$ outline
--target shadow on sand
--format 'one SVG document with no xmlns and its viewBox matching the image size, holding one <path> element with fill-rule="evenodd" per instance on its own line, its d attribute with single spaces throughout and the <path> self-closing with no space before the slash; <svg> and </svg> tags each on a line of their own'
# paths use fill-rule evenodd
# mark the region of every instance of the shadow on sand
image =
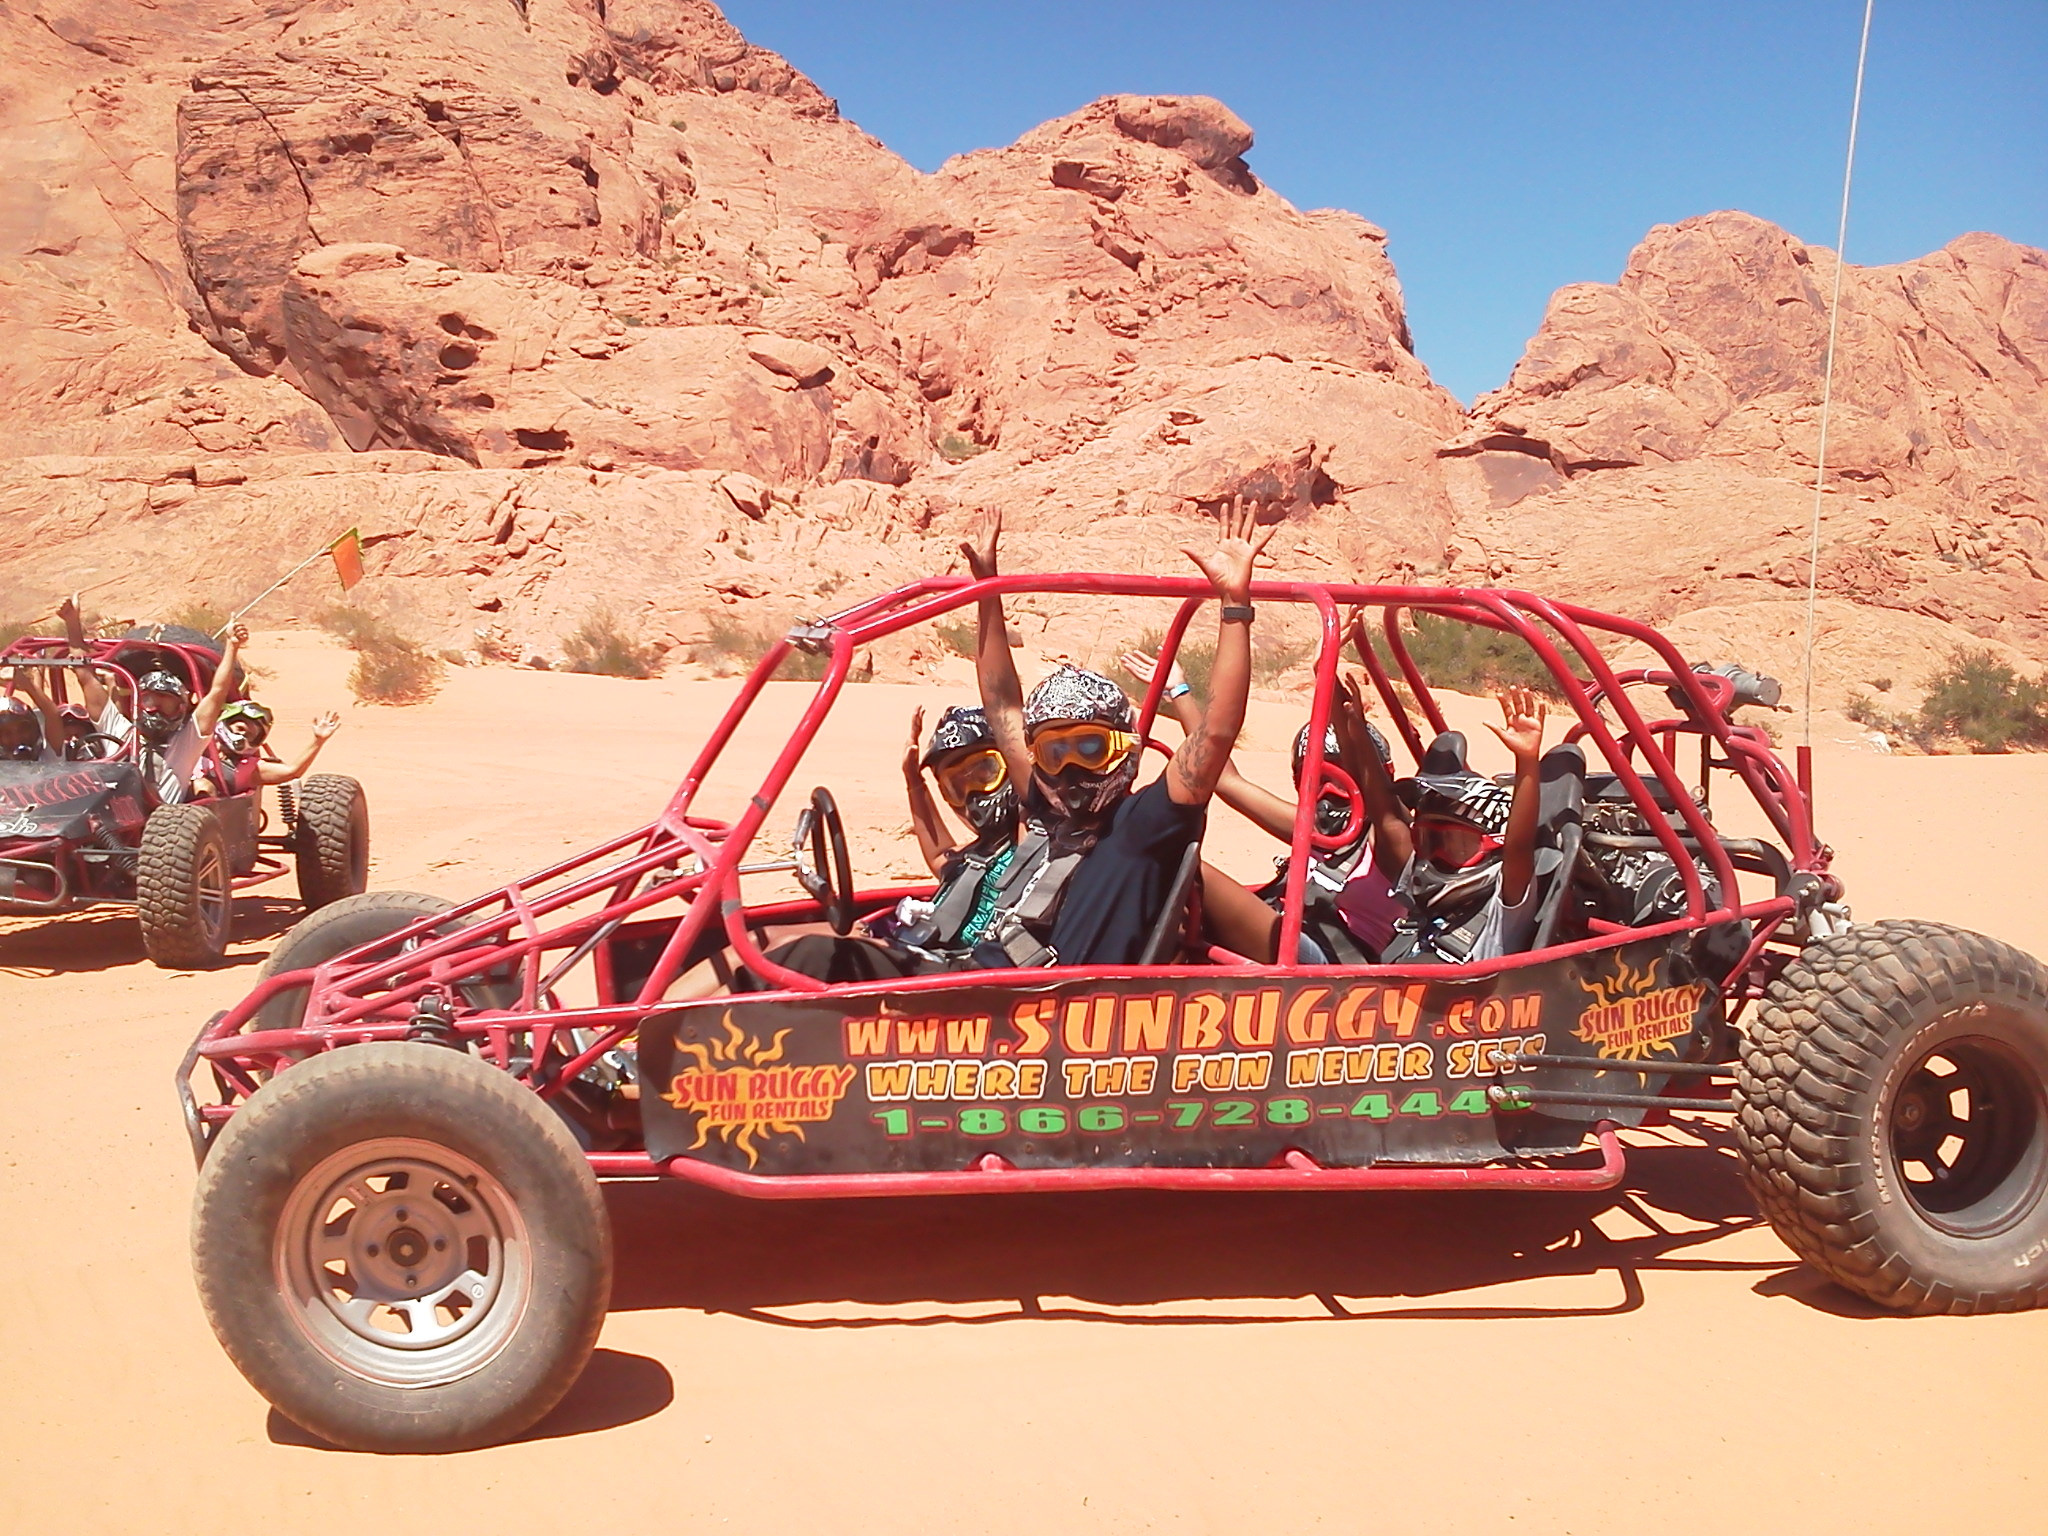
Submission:
<svg viewBox="0 0 2048 1536">
<path fill-rule="evenodd" d="M 561 1402 L 537 1424 L 509 1444 L 569 1437 L 622 1426 L 659 1414 L 674 1398 L 674 1382 L 667 1368 L 650 1357 L 600 1347 L 594 1352 L 583 1373 Z M 333 1452 L 343 1450 L 293 1423 L 274 1408 L 268 1414 L 267 1433 L 272 1443 Z"/>
<path fill-rule="evenodd" d="M 1642 1305 L 1642 1272 L 1687 1269 L 1778 1272 L 1791 1260 L 1742 1261 L 1691 1256 L 1687 1250 L 1759 1224 L 1719 1125 L 1696 1121 L 1670 1133 L 1672 1144 L 1636 1152 L 1624 1188 L 1599 1194 L 1489 1193 L 1169 1194 L 1146 1192 L 790 1202 L 748 1201 L 665 1180 L 610 1186 L 618 1265 L 614 1309 L 697 1308 L 795 1328 L 887 1327 L 1050 1318 L 1147 1325 L 1415 1318 L 1563 1317 L 1626 1313 Z M 1612 1276 L 1611 1301 L 1551 1307 L 1484 1295 L 1488 1289 L 1554 1276 Z M 1608 1225 L 1642 1229 L 1640 1235 L 1611 1239 L 1593 1219 L 1611 1209 L 1628 1216 Z M 901 1307 L 915 1315 L 874 1315 L 861 1309 Z M 768 1309 L 805 1307 L 797 1318 Z"/>
<path fill-rule="evenodd" d="M 108 970 L 142 962 L 146 957 L 132 906 L 106 906 L 41 918 L 32 916 L 9 917 L 0 932 L 0 974 L 29 978 Z M 233 943 L 247 945 L 273 939 L 288 930 L 305 913 L 300 903 L 267 896 L 236 897 Z M 262 950 L 228 954 L 217 967 L 224 969 L 261 964 L 270 947 L 266 944 Z"/>
</svg>

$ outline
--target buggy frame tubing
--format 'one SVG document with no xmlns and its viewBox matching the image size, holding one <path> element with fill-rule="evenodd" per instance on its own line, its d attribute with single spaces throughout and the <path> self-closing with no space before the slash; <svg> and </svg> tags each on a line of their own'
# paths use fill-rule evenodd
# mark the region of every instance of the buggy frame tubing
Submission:
<svg viewBox="0 0 2048 1536">
<path fill-rule="evenodd" d="M 980 579 L 928 577 L 796 630 L 771 647 L 744 682 L 656 822 L 316 966 L 270 977 L 202 1032 L 197 1054 L 232 1067 L 232 1058 L 404 1034 L 409 1003 L 515 961 L 521 968 L 521 1008 L 468 1011 L 454 1026 L 464 1036 L 488 1036 L 501 1063 L 510 1033 L 596 1029 L 601 1037 L 564 1066 L 529 1069 L 545 1093 L 628 1035 L 657 1004 L 716 910 L 741 960 L 795 996 L 814 995 L 826 985 L 767 961 L 752 934 L 738 884 L 745 855 L 843 687 L 855 647 L 992 595 L 1019 592 L 1174 598 L 1182 600 L 1162 651 L 1170 657 L 1211 588 L 1197 578 L 1025 574 Z M 1252 598 L 1314 606 L 1321 628 L 1310 757 L 1320 772 L 1322 738 L 1313 725 L 1328 722 L 1341 645 L 1338 605 L 1384 608 L 1392 654 L 1433 725 L 1442 716 L 1398 634 L 1399 609 L 1433 611 L 1518 634 L 1548 666 L 1601 752 L 1687 881 L 1687 915 L 1665 923 L 1598 934 L 1544 952 L 1549 958 L 1578 955 L 1743 917 L 1774 930 L 1798 908 L 1791 897 L 1742 904 L 1728 857 L 1580 622 L 1647 644 L 1669 664 L 1699 731 L 1717 744 L 1747 786 L 1788 837 L 1794 871 L 1824 871 L 1827 850 L 1812 843 L 1803 801 L 1776 788 L 1794 781 L 1766 747 L 1735 736 L 1670 643 L 1642 624 L 1513 590 L 1257 581 Z M 768 681 L 797 644 L 830 653 L 827 671 L 763 783 L 731 825 L 690 815 L 693 800 Z M 603 927 L 673 897 L 690 903 L 636 997 L 590 1008 L 540 1010 L 539 957 L 544 950 L 570 950 Z M 1554 628 L 1582 658 L 1723 883 L 1723 905 L 1708 912 L 1695 866 L 1588 692 L 1529 614 Z M 1186 966 L 1073 966 L 1006 973 L 1006 985 L 1025 987 L 1120 977 L 1183 977 Z M 1295 954 L 1313 805 L 1299 796 L 1280 955 Z M 290 1029 L 238 1033 L 268 999 L 296 986 L 310 989 L 305 1020 Z M 849 997 L 958 986 L 959 976 L 948 973 L 832 989 Z M 1519 968 L 1526 956 L 1428 968 L 1427 980 L 1456 983 Z M 1420 743 L 1386 673 L 1368 645 L 1361 658 L 1412 750 Z M 614 896 L 604 908 L 547 931 L 539 919 L 608 889 Z M 1305 968 L 1286 962 L 1202 967 L 1207 975 L 1292 973 Z M 644 876 L 693 854 L 699 868 L 641 884 Z M 1167 669 L 1162 665 L 1146 693 L 1144 722 L 1155 717 Z M 433 929 L 481 914 L 473 925 L 439 936 Z M 760 916 L 813 909 L 764 906 Z M 1371 966 L 1364 969 L 1396 980 L 1402 972 Z M 623 860 L 603 861 L 638 844 Z"/>
<path fill-rule="evenodd" d="M 1565 1169 L 1506 1165 L 1459 1166 L 1379 1164 L 1367 1167 L 1328 1166 L 1291 1149 L 1276 1167 L 1238 1168 L 1105 1167 L 1022 1169 L 990 1154 L 968 1171 L 826 1175 L 753 1175 L 680 1156 L 659 1164 L 643 1159 L 647 1169 L 726 1193 L 759 1199 L 793 1199 L 1039 1193 L 1132 1189 L 1182 1191 L 1378 1190 L 1393 1191 L 1543 1189 L 1569 1191 L 1600 1191 L 1615 1187 L 1625 1175 L 1625 1155 L 1614 1127 L 1605 1121 L 1592 1128 L 1602 1160 L 1597 1166 Z"/>
</svg>

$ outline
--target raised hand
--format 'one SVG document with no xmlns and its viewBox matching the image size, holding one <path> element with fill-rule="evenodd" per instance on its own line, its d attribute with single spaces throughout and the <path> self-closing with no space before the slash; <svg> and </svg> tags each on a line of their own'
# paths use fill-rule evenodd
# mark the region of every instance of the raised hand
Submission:
<svg viewBox="0 0 2048 1536">
<path fill-rule="evenodd" d="M 903 758 L 903 770 L 906 778 L 917 779 L 922 772 L 921 755 L 921 745 L 924 710 L 920 705 L 913 712 Z"/>
<path fill-rule="evenodd" d="M 248 627 L 244 622 L 237 621 L 230 628 L 228 637 L 231 643 L 238 649 L 247 644 L 250 637 Z"/>
<path fill-rule="evenodd" d="M 341 720 L 338 712 L 330 710 L 316 717 L 312 723 L 312 731 L 316 741 L 323 742 L 330 738 L 338 730 Z"/>
<path fill-rule="evenodd" d="M 1201 569 L 1226 605 L 1247 605 L 1253 569 L 1277 530 L 1277 523 L 1260 529 L 1257 523 L 1258 505 L 1239 495 L 1219 508 L 1219 535 L 1215 549 L 1201 552 L 1184 545 L 1181 551 Z"/>
<path fill-rule="evenodd" d="M 1153 682 L 1157 671 L 1157 657 L 1133 648 L 1120 656 L 1120 664 L 1143 687 L 1149 688 Z M 1167 692 L 1176 693 L 1186 687 L 1186 679 L 1179 664 L 1176 660 L 1167 671 Z"/>
<path fill-rule="evenodd" d="M 1354 671 L 1340 674 L 1337 681 L 1337 705 L 1360 722 L 1366 719 L 1368 712 L 1365 692 L 1366 684 L 1362 673 Z"/>
<path fill-rule="evenodd" d="M 967 561 L 971 573 L 977 580 L 997 575 L 997 552 L 1003 521 L 1002 510 L 998 508 L 983 508 L 977 515 L 970 537 L 958 546 Z"/>
<path fill-rule="evenodd" d="M 1508 688 L 1496 695 L 1503 713 L 1503 726 L 1488 726 L 1514 755 L 1519 765 L 1535 761 L 1541 755 L 1547 706 L 1532 690 L 1525 688 Z"/>
</svg>

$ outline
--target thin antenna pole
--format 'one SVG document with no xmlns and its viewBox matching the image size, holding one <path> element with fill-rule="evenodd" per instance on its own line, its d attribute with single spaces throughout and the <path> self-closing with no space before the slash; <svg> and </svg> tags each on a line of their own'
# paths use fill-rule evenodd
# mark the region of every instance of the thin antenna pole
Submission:
<svg viewBox="0 0 2048 1536">
<path fill-rule="evenodd" d="M 1810 750 L 1812 743 L 1813 667 L 1817 618 L 1817 576 L 1832 390 L 1846 256 L 1846 240 L 1867 53 L 1875 0 L 1866 0 L 1859 44 L 1840 209 L 1825 358 L 1814 495 L 1809 544 L 1809 568 L 1804 655 L 1803 745 Z"/>
</svg>

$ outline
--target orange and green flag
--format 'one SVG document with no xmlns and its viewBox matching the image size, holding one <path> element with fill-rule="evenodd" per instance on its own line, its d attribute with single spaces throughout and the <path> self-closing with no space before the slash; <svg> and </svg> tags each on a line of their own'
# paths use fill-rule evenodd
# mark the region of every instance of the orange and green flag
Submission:
<svg viewBox="0 0 2048 1536">
<path fill-rule="evenodd" d="M 337 575 L 344 592 L 351 590 L 365 576 L 359 529 L 351 528 L 329 547 Z"/>
</svg>

